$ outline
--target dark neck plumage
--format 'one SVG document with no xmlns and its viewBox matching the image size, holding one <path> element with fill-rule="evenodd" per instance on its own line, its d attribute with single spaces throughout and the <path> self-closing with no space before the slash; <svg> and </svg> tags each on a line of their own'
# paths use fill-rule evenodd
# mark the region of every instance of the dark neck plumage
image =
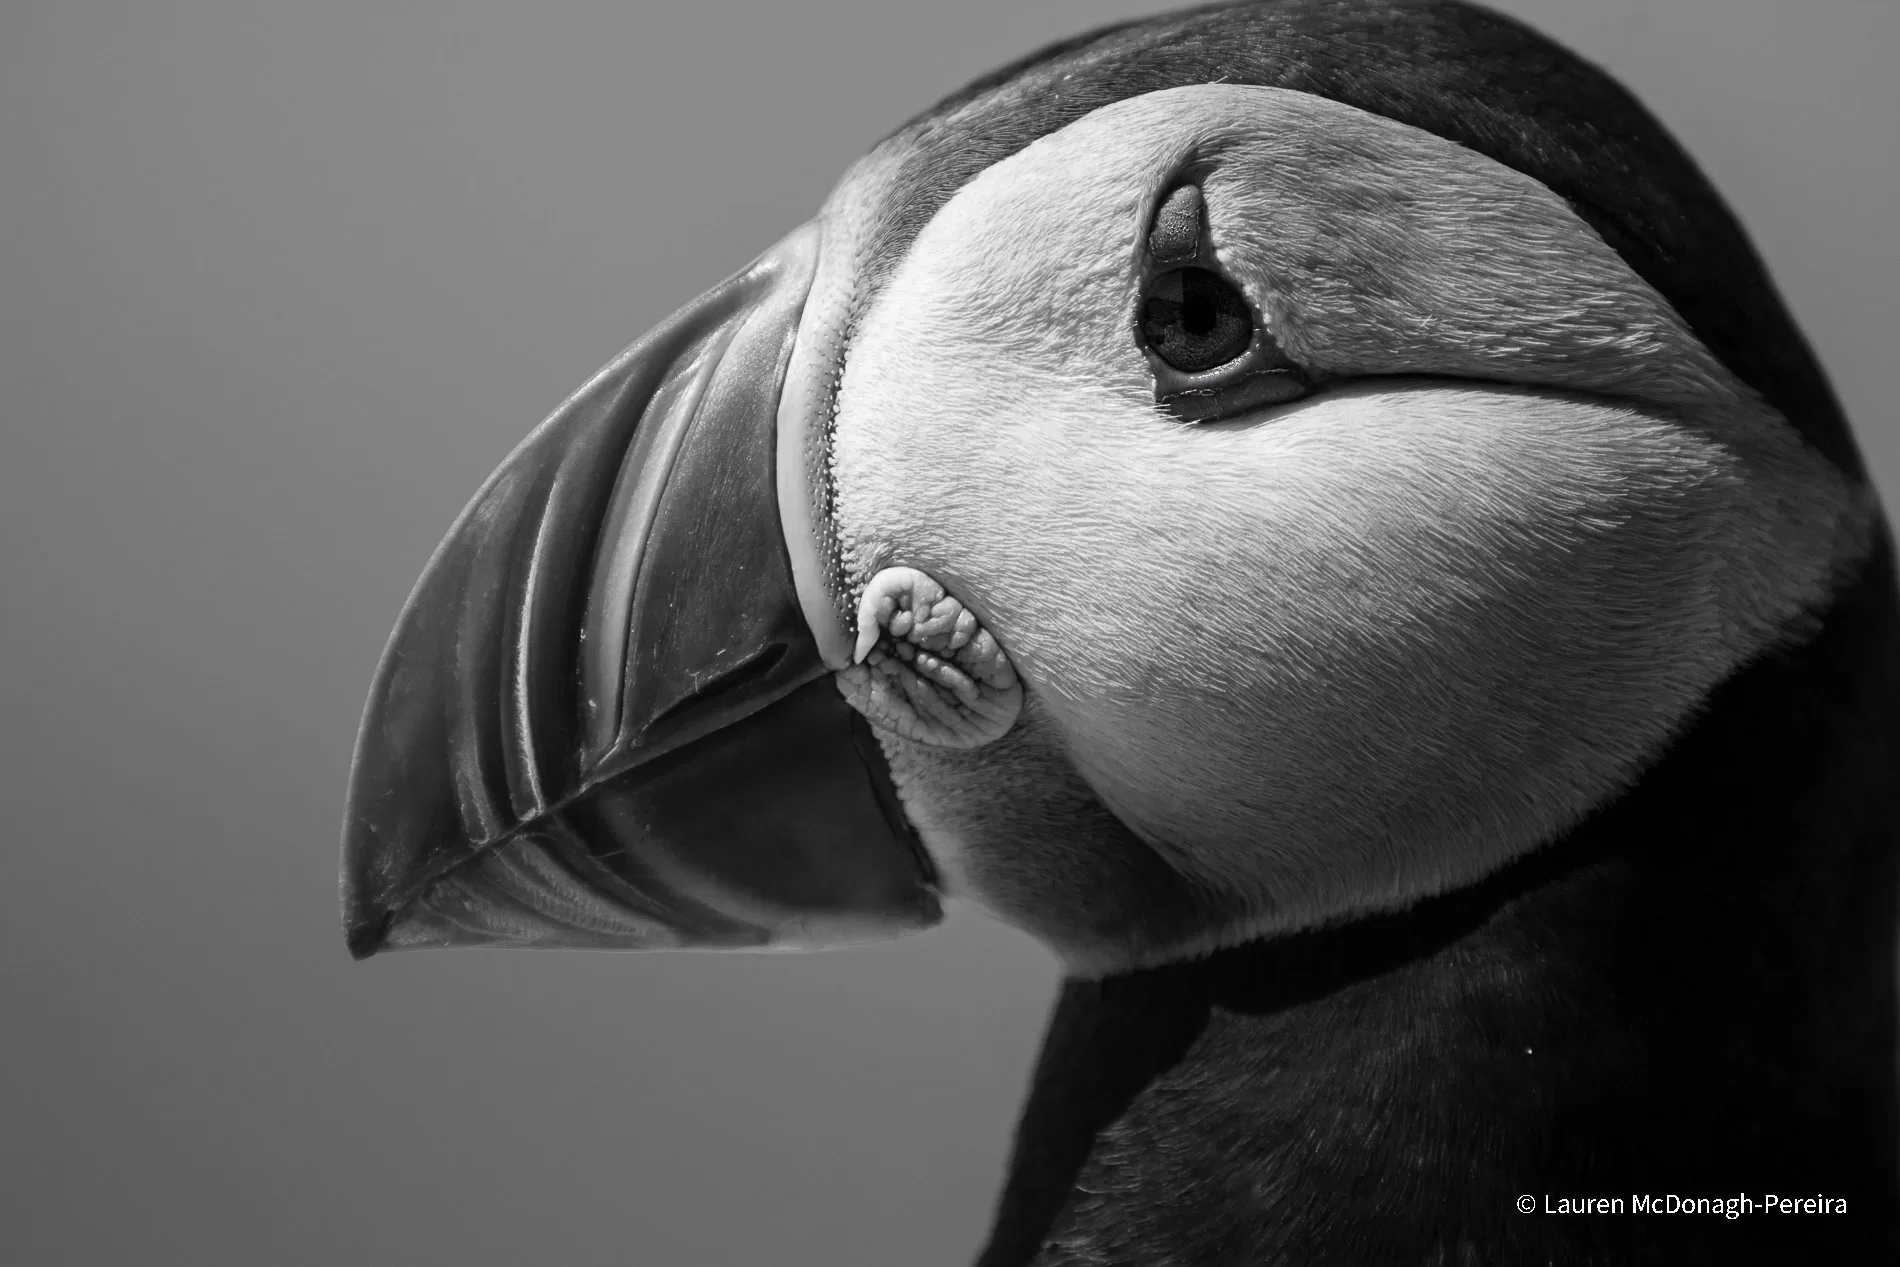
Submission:
<svg viewBox="0 0 1900 1267">
<path fill-rule="evenodd" d="M 1701 718 L 1633 790 L 1563 839 L 1472 888 L 1348 926 L 1242 946 L 1199 961 L 1064 987 L 1037 1067 L 991 1242 L 979 1264 L 1319 1264 L 1899 1262 L 1895 1003 L 1896 855 L 1900 848 L 1900 630 L 1891 547 L 1883 541 L 1804 645 L 1764 657 L 1715 692 Z M 1750 1198 L 1758 1207 L 1741 1215 L 1634 1212 L 1633 1197 Z M 1765 1195 L 1845 1199 L 1848 1214 L 1766 1212 L 1758 1205 Z M 1621 1198 L 1621 1213 L 1546 1213 L 1586 1198 Z"/>
</svg>

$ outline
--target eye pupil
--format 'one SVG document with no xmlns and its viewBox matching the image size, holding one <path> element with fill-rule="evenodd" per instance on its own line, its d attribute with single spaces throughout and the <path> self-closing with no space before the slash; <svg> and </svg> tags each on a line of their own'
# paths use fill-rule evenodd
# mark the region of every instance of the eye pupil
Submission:
<svg viewBox="0 0 1900 1267">
<path fill-rule="evenodd" d="M 1244 298 L 1220 276 L 1208 270 L 1190 267 L 1163 274 L 1153 280 L 1143 307 L 1142 332 L 1152 350 L 1169 365 L 1185 373 L 1195 373 L 1226 364 L 1245 352 L 1253 340 L 1253 319 Z"/>
<path fill-rule="evenodd" d="M 1191 336 L 1198 337 L 1205 336 L 1216 328 L 1219 316 L 1217 307 L 1202 296 L 1197 295 L 1185 300 L 1182 306 L 1181 321 L 1184 330 Z"/>
</svg>

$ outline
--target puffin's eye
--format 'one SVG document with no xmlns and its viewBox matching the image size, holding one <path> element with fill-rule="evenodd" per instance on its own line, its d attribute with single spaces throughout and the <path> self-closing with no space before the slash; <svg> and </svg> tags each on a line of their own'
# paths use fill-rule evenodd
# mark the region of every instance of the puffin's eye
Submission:
<svg viewBox="0 0 1900 1267">
<path fill-rule="evenodd" d="M 1147 235 L 1147 287 L 1142 296 L 1137 327 L 1155 379 L 1156 404 L 1186 423 L 1216 421 L 1304 396 L 1312 387 L 1308 376 L 1281 351 L 1271 334 L 1258 323 L 1245 296 L 1217 270 L 1219 264 L 1206 239 L 1206 199 L 1198 184 L 1179 184 L 1157 207 Z"/>
<path fill-rule="evenodd" d="M 1182 373 L 1197 374 L 1224 365 L 1245 353 L 1253 340 L 1254 322 L 1246 301 L 1235 288 L 1210 270 L 1191 266 L 1162 274 L 1153 279 L 1143 304 L 1142 333 L 1157 357 Z"/>
</svg>

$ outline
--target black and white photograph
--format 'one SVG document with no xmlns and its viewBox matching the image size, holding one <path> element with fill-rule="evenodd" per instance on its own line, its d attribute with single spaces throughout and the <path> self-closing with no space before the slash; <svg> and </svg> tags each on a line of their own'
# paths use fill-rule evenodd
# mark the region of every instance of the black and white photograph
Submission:
<svg viewBox="0 0 1900 1267">
<path fill-rule="evenodd" d="M 0 543 L 6 877 L 0 897 L 0 1264 L 36 1267 L 1576 1267 L 1900 1264 L 1900 593 L 1889 507 L 1899 497 L 1900 7 L 1891 0 L 1299 0 L 705 0 L 696 4 L 23 0 L 0 12 Z"/>
</svg>

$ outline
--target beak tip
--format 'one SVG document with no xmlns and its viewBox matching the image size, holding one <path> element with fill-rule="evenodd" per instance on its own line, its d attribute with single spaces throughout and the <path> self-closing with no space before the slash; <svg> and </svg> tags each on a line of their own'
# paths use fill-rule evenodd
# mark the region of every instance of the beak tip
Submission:
<svg viewBox="0 0 1900 1267">
<path fill-rule="evenodd" d="M 345 918 L 345 938 L 346 946 L 353 960 L 362 961 L 374 955 L 384 947 L 391 920 L 391 913 L 383 911 L 369 912 L 349 912 Z"/>
</svg>

